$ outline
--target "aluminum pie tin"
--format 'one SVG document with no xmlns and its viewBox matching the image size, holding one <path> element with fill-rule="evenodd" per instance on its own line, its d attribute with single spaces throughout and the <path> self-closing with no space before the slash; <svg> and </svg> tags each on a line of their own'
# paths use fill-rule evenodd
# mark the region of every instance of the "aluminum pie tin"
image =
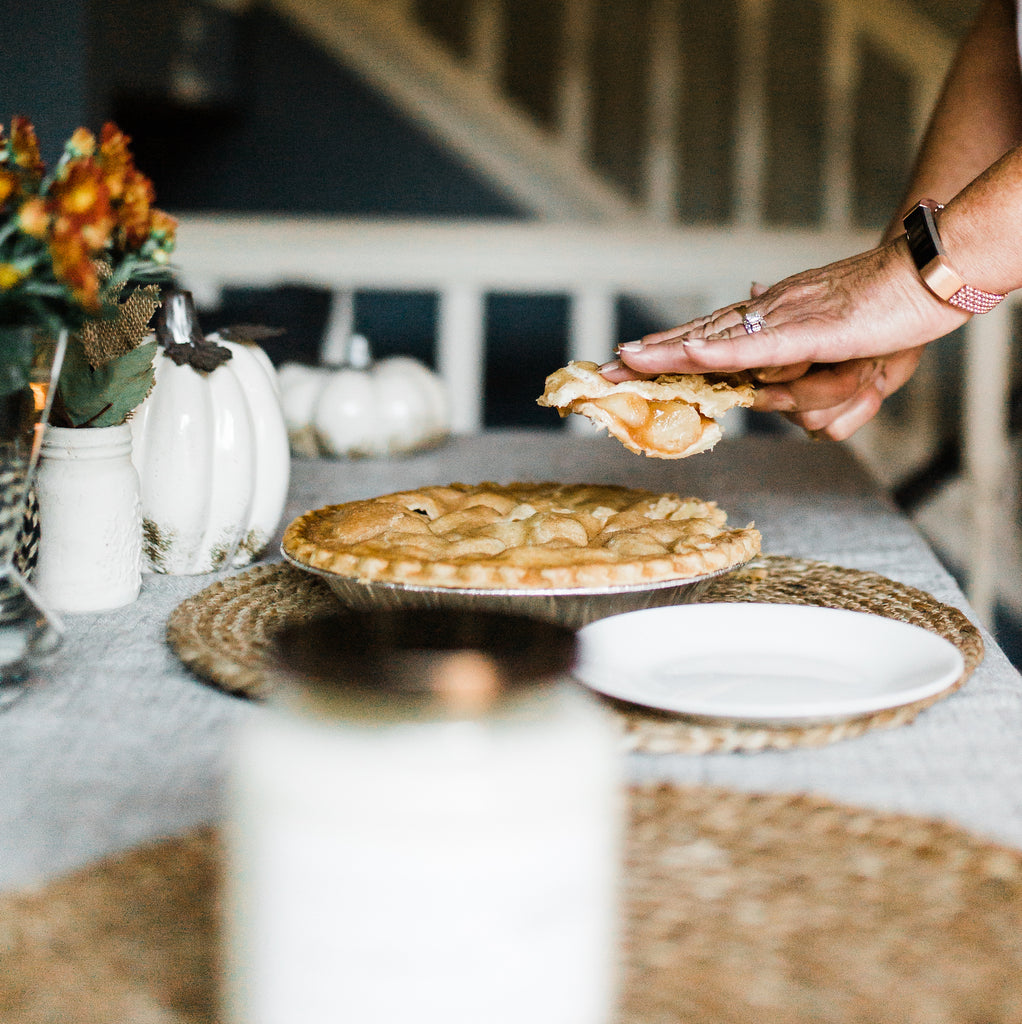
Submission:
<svg viewBox="0 0 1022 1024">
<path fill-rule="evenodd" d="M 697 602 L 713 580 L 742 567 L 742 562 L 702 575 L 637 584 L 600 587 L 558 588 L 462 588 L 361 580 L 313 567 L 295 559 L 282 549 L 283 559 L 298 569 L 322 578 L 345 606 L 358 611 L 382 611 L 428 609 L 482 611 L 531 616 L 575 629 L 601 618 L 642 609 Z"/>
</svg>

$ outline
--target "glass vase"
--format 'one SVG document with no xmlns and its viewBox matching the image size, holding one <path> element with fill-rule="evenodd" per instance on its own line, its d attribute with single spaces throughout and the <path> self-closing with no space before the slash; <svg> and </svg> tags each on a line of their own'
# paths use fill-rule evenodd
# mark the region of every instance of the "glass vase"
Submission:
<svg viewBox="0 0 1022 1024">
<path fill-rule="evenodd" d="M 67 333 L 29 326 L 0 326 L 0 708 L 16 698 L 35 665 L 58 646 L 63 630 L 58 620 L 46 609 L 21 570 L 31 563 L 23 555 L 27 535 L 33 528 L 26 514 L 42 439 L 67 341 Z"/>
</svg>

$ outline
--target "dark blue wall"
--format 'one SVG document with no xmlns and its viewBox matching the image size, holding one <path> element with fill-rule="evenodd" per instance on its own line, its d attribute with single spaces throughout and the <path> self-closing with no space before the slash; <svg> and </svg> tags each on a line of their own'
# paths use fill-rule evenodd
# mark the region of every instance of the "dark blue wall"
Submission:
<svg viewBox="0 0 1022 1024">
<path fill-rule="evenodd" d="M 59 156 L 64 141 L 76 127 L 88 120 L 87 98 L 86 0 L 4 0 L 0 5 L 0 122 L 8 127 L 12 114 L 28 116 L 36 126 L 45 159 L 51 163 Z"/>
<path fill-rule="evenodd" d="M 154 177 L 162 205 L 182 211 L 215 210 L 401 215 L 515 217 L 522 213 L 419 129 L 409 124 L 373 92 L 273 12 L 255 8 L 237 20 L 219 12 L 197 14 L 201 8 L 184 0 L 140 4 L 137 0 L 97 0 L 95 7 L 95 88 L 104 116 L 112 116 L 133 138 L 137 161 Z M 127 17 L 155 22 L 151 32 L 164 40 L 159 55 L 132 69 L 132 48 L 124 44 L 119 29 Z M 210 95 L 188 101 L 174 81 L 175 71 L 187 58 Z M 196 18 L 205 21 L 207 39 L 197 39 Z M 157 59 L 163 62 L 162 73 L 152 73 Z"/>
</svg>

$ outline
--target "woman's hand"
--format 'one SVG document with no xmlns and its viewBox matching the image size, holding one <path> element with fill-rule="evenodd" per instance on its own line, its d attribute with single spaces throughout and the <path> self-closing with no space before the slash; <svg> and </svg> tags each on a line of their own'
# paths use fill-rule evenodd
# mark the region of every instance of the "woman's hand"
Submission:
<svg viewBox="0 0 1022 1024">
<path fill-rule="evenodd" d="M 724 307 L 708 316 L 618 347 L 620 361 L 602 368 L 610 381 L 669 372 L 688 373 L 749 371 L 760 384 L 754 408 L 779 412 L 815 436 L 844 440 L 876 414 L 884 398 L 902 386 L 916 369 L 925 344 L 961 326 L 970 316 L 937 298 L 922 284 L 903 238 L 835 264 L 800 273 L 762 291 L 755 289 L 752 299 Z M 762 329 L 748 334 L 742 317 L 755 312 L 763 317 Z"/>
</svg>

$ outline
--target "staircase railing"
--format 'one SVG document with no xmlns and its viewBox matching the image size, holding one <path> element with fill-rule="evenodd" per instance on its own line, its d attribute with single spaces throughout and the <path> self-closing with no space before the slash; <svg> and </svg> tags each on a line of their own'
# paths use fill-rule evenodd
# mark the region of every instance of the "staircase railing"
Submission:
<svg viewBox="0 0 1022 1024">
<path fill-rule="evenodd" d="M 535 71 L 554 76 L 556 120 L 551 128 L 541 127 L 509 102 L 500 79 L 506 40 L 502 0 L 475 0 L 469 5 L 468 56 L 461 60 L 415 21 L 412 0 L 272 0 L 275 7 L 322 47 L 361 75 L 366 81 L 529 212 L 552 219 L 676 221 L 678 184 L 684 178 L 677 142 L 684 66 L 679 54 L 685 0 L 651 0 L 647 39 L 623 43 L 647 51 L 644 147 L 633 158 L 643 169 L 643 184 L 638 202 L 594 169 L 589 149 L 594 132 L 593 84 L 600 72 L 589 47 L 598 0 L 565 0 L 551 7 L 562 12 L 563 56 L 556 66 Z M 879 4 L 850 0 L 826 0 L 825 81 L 818 83 L 825 96 L 823 160 L 823 223 L 832 230 L 853 225 L 852 120 L 864 41 L 884 53 L 911 77 L 914 132 L 921 132 L 953 52 L 953 43 L 897 0 Z M 733 110 L 738 122 L 719 126 L 735 140 L 735 222 L 745 226 L 765 223 L 763 203 L 768 84 L 766 77 L 767 24 L 774 0 L 738 0 L 738 97 Z"/>
</svg>

